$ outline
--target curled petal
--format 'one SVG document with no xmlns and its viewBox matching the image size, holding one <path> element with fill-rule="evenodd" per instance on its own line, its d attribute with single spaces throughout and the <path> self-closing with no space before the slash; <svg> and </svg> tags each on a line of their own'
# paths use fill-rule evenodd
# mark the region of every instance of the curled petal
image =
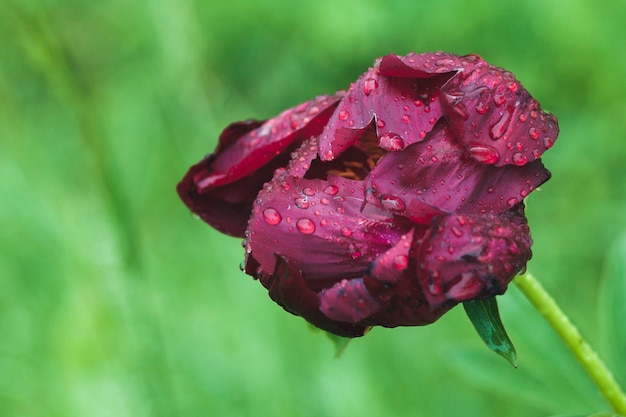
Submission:
<svg viewBox="0 0 626 417">
<path fill-rule="evenodd" d="M 477 55 L 473 55 L 459 56 L 452 54 L 439 51 L 434 53 L 421 53 L 423 54 L 410 53 L 404 56 L 399 56 L 391 54 L 382 58 L 379 66 L 381 74 L 385 76 L 409 78 L 424 78 L 433 77 L 439 74 L 448 74 L 448 78 L 455 74 L 465 70 L 470 67 L 482 66 L 487 64 Z"/>
<path fill-rule="evenodd" d="M 259 274 L 268 273 L 274 269 L 275 254 L 282 256 L 306 276 L 312 289 L 327 288 L 341 279 L 359 276 L 374 258 L 395 243 L 406 230 L 406 226 L 392 222 L 391 218 L 373 218 L 374 213 L 367 216 L 361 212 L 364 202 L 363 182 L 331 176 L 327 181 L 316 179 L 306 179 L 282 175 L 267 184 L 256 200 L 247 235 L 251 251 L 259 266 Z"/>
<path fill-rule="evenodd" d="M 502 166 L 511 164 L 521 166 L 540 158 L 544 151 L 552 146 L 559 132 L 557 120 L 555 116 L 542 110 L 537 102 L 511 73 L 493 66 L 481 66 L 454 77 L 442 87 L 440 96 L 444 113 L 448 119 L 453 133 L 462 141 L 470 153 L 480 162 Z"/>
<path fill-rule="evenodd" d="M 276 267 L 272 275 L 261 279 L 264 286 L 268 288 L 270 297 L 287 311 L 291 313 L 302 317 L 317 327 L 338 335 L 346 337 L 356 337 L 361 336 L 368 330 L 368 326 L 333 320 L 320 311 L 320 301 L 317 293 L 308 288 L 306 280 L 300 271 L 292 266 L 284 259 L 278 256 L 276 262 Z"/>
<path fill-rule="evenodd" d="M 235 123 L 226 128 L 220 137 L 215 153 L 192 166 L 178 186 L 177 190 L 181 198 L 193 212 L 222 232 L 235 236 L 243 236 L 254 198 L 264 184 L 271 179 L 275 169 L 286 166 L 292 150 L 296 149 L 304 139 L 319 134 L 341 96 L 322 96 L 281 113 L 280 115 L 265 122 L 253 121 Z"/>
<path fill-rule="evenodd" d="M 416 246 L 426 231 L 426 227 L 413 229 L 405 235 L 391 248 L 374 261 L 365 275 L 364 280 L 369 293 L 374 297 L 378 299 L 382 306 L 378 311 L 366 319 L 364 323 L 389 327 L 424 325 L 434 322 L 452 306 L 445 306 L 432 308 L 427 301 L 422 287 L 417 275 Z"/>
<path fill-rule="evenodd" d="M 371 315 L 380 309 L 380 304 L 368 291 L 361 277 L 360 278 L 344 279 L 335 284 L 331 287 L 323 290 L 319 293 L 320 301 L 320 309 L 324 315 L 335 321 L 351 323 L 358 323 Z"/>
<path fill-rule="evenodd" d="M 417 252 L 418 260 L 418 276 L 428 302 L 433 308 L 473 299 L 485 298 L 504 293 L 508 284 L 515 274 L 524 268 L 531 255 L 531 239 L 521 203 L 514 210 L 501 214 L 469 215 L 454 215 L 441 217 L 433 224 L 423 240 Z"/>
<path fill-rule="evenodd" d="M 382 158 L 366 180 L 366 188 L 368 192 L 368 201 L 375 202 L 420 224 L 428 224 L 434 217 L 443 213 L 472 213 L 503 212 L 508 210 L 549 178 L 550 174 L 540 161 L 534 161 L 524 166 L 509 165 L 501 168 L 476 161 L 449 131 L 445 125 L 441 124 L 422 142 L 411 145 L 402 152 L 388 153 Z"/>
<path fill-rule="evenodd" d="M 331 160 L 337 157 L 357 140 L 371 123 L 375 124 L 380 147 L 392 151 L 398 151 L 413 143 L 422 141 L 427 134 L 442 116 L 442 112 L 439 96 L 440 87 L 454 74 L 431 74 L 417 71 L 422 77 L 408 78 L 393 76 L 382 76 L 377 65 L 371 68 L 354 83 L 339 104 L 320 137 L 320 155 L 323 160 Z M 396 56 L 383 57 L 382 63 L 389 59 Z"/>
</svg>

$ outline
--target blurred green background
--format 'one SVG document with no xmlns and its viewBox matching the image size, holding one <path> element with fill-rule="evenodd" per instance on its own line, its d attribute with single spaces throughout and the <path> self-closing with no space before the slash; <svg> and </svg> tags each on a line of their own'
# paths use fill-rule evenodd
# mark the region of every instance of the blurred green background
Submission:
<svg viewBox="0 0 626 417">
<path fill-rule="evenodd" d="M 478 53 L 491 63 L 513 71 L 535 97 L 559 118 L 562 135 L 544 159 L 554 178 L 530 198 L 528 213 L 535 243 L 531 269 L 608 361 L 621 383 L 626 385 L 626 363 L 613 340 L 619 321 L 606 297 L 622 300 L 605 282 L 606 254 L 626 229 L 626 104 L 625 1 L 538 1 L 511 2 L 328 0 L 301 3 L 290 0 L 145 0 L 2 0 L 0 12 L 0 416 L 453 416 L 539 416 L 591 413 L 609 408 L 566 349 L 514 286 L 500 300 L 502 317 L 518 349 L 520 369 L 514 369 L 483 346 L 461 309 L 455 309 L 431 327 L 375 330 L 351 344 L 339 360 L 327 339 L 273 304 L 260 284 L 238 271 L 243 255 L 239 240 L 222 236 L 192 216 L 175 195 L 175 186 L 189 166 L 211 151 L 222 128 L 235 119 L 266 118 L 313 96 L 347 88 L 379 55 L 440 50 L 461 54 Z"/>
</svg>

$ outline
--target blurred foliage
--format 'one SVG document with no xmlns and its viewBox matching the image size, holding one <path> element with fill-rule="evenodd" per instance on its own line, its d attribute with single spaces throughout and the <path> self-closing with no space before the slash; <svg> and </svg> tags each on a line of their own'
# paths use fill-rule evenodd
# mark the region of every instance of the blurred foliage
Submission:
<svg viewBox="0 0 626 417">
<path fill-rule="evenodd" d="M 333 358 L 333 344 L 272 303 L 262 287 L 237 269 L 243 255 L 237 240 L 220 235 L 191 216 L 173 191 L 188 166 L 213 149 L 221 129 L 233 120 L 269 117 L 312 96 L 344 89 L 381 54 L 443 50 L 460 54 L 476 52 L 491 63 L 512 70 L 544 107 L 558 115 L 562 131 L 556 146 L 543 158 L 554 178 L 530 199 L 528 213 L 536 245 L 530 267 L 595 347 L 599 345 L 599 294 L 605 251 L 626 228 L 626 83 L 626 55 L 623 50 L 626 3 L 616 0 L 596 3 L 579 0 L 504 2 L 444 0 L 438 2 L 353 0 L 288 1 L 284 0 L 148 0 L 144 2 L 67 0 L 4 0 L 0 5 L 0 335 L 0 416 L 343 416 L 427 416 L 440 415 L 533 417 L 560 414 L 592 414 L 609 408 L 557 338 L 514 287 L 500 301 L 502 318 L 519 351 L 519 369 L 513 369 L 486 349 L 459 308 L 425 328 L 377 329 L 351 344 L 340 360 Z M 622 384 L 626 384 L 624 357 L 602 343 Z"/>
</svg>

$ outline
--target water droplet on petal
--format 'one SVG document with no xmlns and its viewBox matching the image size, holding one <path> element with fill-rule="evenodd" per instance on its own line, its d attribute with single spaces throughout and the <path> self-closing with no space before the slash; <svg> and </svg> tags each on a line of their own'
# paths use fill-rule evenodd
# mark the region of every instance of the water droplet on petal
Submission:
<svg viewBox="0 0 626 417">
<path fill-rule="evenodd" d="M 518 199 L 514 197 L 512 197 L 507 200 L 507 204 L 510 208 L 511 207 L 518 203 Z"/>
<path fill-rule="evenodd" d="M 463 231 L 460 229 L 454 226 L 452 226 L 451 229 L 452 233 L 457 237 L 462 237 L 463 235 Z"/>
<path fill-rule="evenodd" d="M 473 158 L 480 162 L 487 164 L 495 164 L 499 161 L 500 157 L 498 151 L 494 148 L 490 146 L 486 145 L 475 144 L 470 147 L 469 151 Z"/>
<path fill-rule="evenodd" d="M 352 231 L 349 227 L 342 227 L 340 231 L 343 236 L 348 237 L 352 236 L 353 232 Z"/>
<path fill-rule="evenodd" d="M 309 208 L 309 204 L 308 199 L 306 196 L 300 196 L 296 198 L 295 198 L 294 202 L 297 207 L 301 209 L 307 209 Z"/>
<path fill-rule="evenodd" d="M 383 148 L 393 152 L 394 151 L 398 151 L 404 149 L 404 142 L 402 138 L 398 134 L 392 133 L 386 133 L 381 135 L 379 141 L 379 145 Z"/>
<path fill-rule="evenodd" d="M 518 166 L 522 166 L 526 164 L 527 162 L 527 156 L 521 153 L 515 153 L 512 158 L 513 159 L 513 163 Z"/>
<path fill-rule="evenodd" d="M 349 115 L 349 112 L 345 110 L 343 110 L 338 113 L 338 115 L 339 119 L 344 121 L 348 119 Z"/>
<path fill-rule="evenodd" d="M 531 127 L 528 131 L 529 135 L 531 139 L 536 140 L 539 138 L 539 132 L 537 128 Z"/>
<path fill-rule="evenodd" d="M 381 129 L 385 127 L 386 123 L 383 120 L 379 119 L 376 122 L 376 124 L 377 128 Z"/>
<path fill-rule="evenodd" d="M 325 193 L 329 195 L 333 196 L 337 194 L 339 189 L 338 188 L 337 186 L 330 184 L 332 185 L 328 185 L 324 190 Z"/>
<path fill-rule="evenodd" d="M 506 96 L 503 94 L 494 94 L 493 100 L 496 106 L 500 107 L 501 105 L 505 103 L 506 99 Z"/>
<path fill-rule="evenodd" d="M 405 209 L 405 205 L 404 201 L 397 197 L 392 195 L 386 195 L 381 198 L 381 203 L 385 209 L 395 211 L 401 211 Z"/>
<path fill-rule="evenodd" d="M 307 218 L 300 218 L 296 223 L 297 230 L 304 234 L 310 234 L 314 233 L 316 228 L 314 222 L 311 220 Z"/>
<path fill-rule="evenodd" d="M 546 149 L 547 149 L 551 148 L 554 144 L 554 139 L 547 137 L 545 138 L 544 139 L 544 145 Z"/>
<path fill-rule="evenodd" d="M 327 197 L 323 197 L 320 199 L 320 203 L 324 205 L 328 205 L 330 202 L 330 201 Z"/>
<path fill-rule="evenodd" d="M 365 95 L 369 95 L 372 91 L 376 90 L 378 86 L 378 83 L 376 79 L 372 78 L 369 78 L 364 81 L 363 86 L 363 91 Z"/>
<path fill-rule="evenodd" d="M 309 196 L 313 196 L 315 195 L 315 191 L 313 189 L 309 187 L 305 187 L 302 192 L 304 195 Z"/>
<path fill-rule="evenodd" d="M 410 121 L 410 116 L 406 114 L 402 116 L 402 121 L 405 123 L 409 123 Z"/>
<path fill-rule="evenodd" d="M 484 115 L 488 110 L 488 107 L 482 102 L 480 102 L 476 105 L 475 109 L 480 115 Z"/>
<path fill-rule="evenodd" d="M 504 110 L 499 120 L 494 124 L 490 130 L 490 137 L 494 140 L 500 139 L 506 131 L 509 125 L 510 117 L 511 119 L 511 114 L 508 110 Z"/>
<path fill-rule="evenodd" d="M 393 262 L 394 267 L 398 270 L 403 270 L 407 268 L 408 266 L 408 257 L 405 255 L 398 255 L 394 257 Z"/>
<path fill-rule="evenodd" d="M 263 212 L 263 218 L 267 224 L 272 225 L 277 225 L 282 219 L 282 217 L 278 211 L 272 208 L 266 208 Z"/>
</svg>

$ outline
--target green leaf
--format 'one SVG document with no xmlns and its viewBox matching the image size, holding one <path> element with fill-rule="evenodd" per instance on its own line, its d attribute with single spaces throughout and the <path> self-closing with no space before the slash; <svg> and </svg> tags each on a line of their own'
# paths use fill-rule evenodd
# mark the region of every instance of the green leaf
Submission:
<svg viewBox="0 0 626 417">
<path fill-rule="evenodd" d="M 331 340 L 334 344 L 335 348 L 335 357 L 338 358 L 343 354 L 348 345 L 353 339 L 339 336 L 326 332 L 327 335 Z"/>
<path fill-rule="evenodd" d="M 517 367 L 517 357 L 515 349 L 505 330 L 500 318 L 496 298 L 492 298 L 481 300 L 471 300 L 463 303 L 464 308 L 474 327 L 481 338 L 489 348 L 507 360 L 512 366 Z"/>
<path fill-rule="evenodd" d="M 619 382 L 626 385 L 626 369 L 623 365 L 623 358 L 626 351 L 626 326 L 623 321 L 626 316 L 626 303 L 623 299 L 626 295 L 626 233 L 623 233 L 609 249 L 605 263 L 599 303 L 601 320 L 602 338 L 606 349 L 605 353 L 607 364 L 613 371 Z"/>
<path fill-rule="evenodd" d="M 339 336 L 333 334 L 320 329 L 317 327 L 307 322 L 308 325 L 311 331 L 318 333 L 320 332 L 325 334 L 333 343 L 335 348 L 335 357 L 338 358 L 343 354 L 348 345 L 353 339 Z"/>
</svg>

